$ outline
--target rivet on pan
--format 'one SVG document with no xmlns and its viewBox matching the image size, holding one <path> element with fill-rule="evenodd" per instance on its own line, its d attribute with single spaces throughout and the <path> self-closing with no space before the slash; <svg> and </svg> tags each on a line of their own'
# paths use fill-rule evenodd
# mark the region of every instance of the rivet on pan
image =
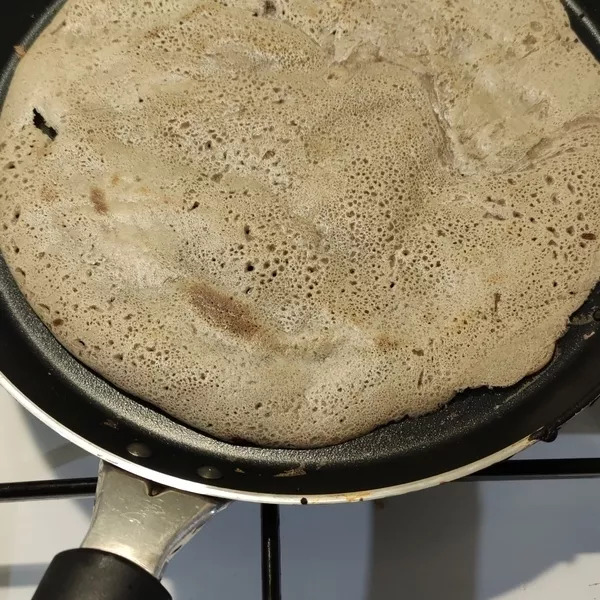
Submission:
<svg viewBox="0 0 600 600">
<path fill-rule="evenodd" d="M 127 450 L 129 454 L 135 457 L 142 458 L 148 458 L 152 455 L 152 451 L 150 449 L 146 444 L 139 442 L 133 442 L 127 446 Z"/>
<path fill-rule="evenodd" d="M 214 480 L 222 478 L 222 474 L 220 470 L 215 467 L 211 466 L 204 466 L 197 469 L 197 473 L 201 478 L 205 479 Z"/>
<path fill-rule="evenodd" d="M 593 319 L 597 321 L 600 321 L 600 309 L 596 309 L 593 314 Z"/>
</svg>

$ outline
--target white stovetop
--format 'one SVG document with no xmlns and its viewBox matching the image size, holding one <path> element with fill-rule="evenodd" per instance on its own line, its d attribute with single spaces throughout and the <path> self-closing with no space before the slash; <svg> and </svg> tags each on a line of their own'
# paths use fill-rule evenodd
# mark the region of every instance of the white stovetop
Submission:
<svg viewBox="0 0 600 600">
<path fill-rule="evenodd" d="M 385 501 L 383 507 L 367 503 L 355 505 L 288 507 L 282 509 L 282 575 L 284 600 L 423 600 L 442 598 L 449 600 L 549 600 L 569 597 L 575 600 L 600 599 L 600 480 L 474 484 L 460 483 Z M 237 503 L 206 525 L 200 535 L 171 562 L 166 582 L 176 600 L 258 600 L 260 596 L 259 511 L 255 505 Z M 43 501 L 0 504 L 0 600 L 28 600 L 52 555 L 59 551 L 78 546 L 86 529 L 93 502 L 89 499 Z M 0 389 L 0 481 L 7 481 L 95 475 L 97 461 L 63 440 L 31 417 Z M 538 445 L 526 453 L 528 457 L 600 456 L 600 406 L 577 417 L 554 444 Z"/>
</svg>

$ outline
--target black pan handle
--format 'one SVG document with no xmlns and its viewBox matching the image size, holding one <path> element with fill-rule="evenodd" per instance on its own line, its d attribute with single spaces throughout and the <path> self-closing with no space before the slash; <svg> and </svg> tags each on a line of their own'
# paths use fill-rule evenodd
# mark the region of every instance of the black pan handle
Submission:
<svg viewBox="0 0 600 600">
<path fill-rule="evenodd" d="M 81 548 L 60 553 L 51 562 L 34 595 L 32 600 L 171 600 L 171 596 L 160 581 L 143 568 L 120 556 L 97 549 Z"/>
<path fill-rule="evenodd" d="M 96 500 L 91 525 L 80 549 L 70 550 L 57 555 L 51 563 L 34 596 L 34 600 L 171 600 L 171 596 L 159 581 L 169 559 L 215 514 L 227 505 L 226 501 L 166 488 L 136 476 L 106 463 L 101 463 L 96 493 Z"/>
</svg>

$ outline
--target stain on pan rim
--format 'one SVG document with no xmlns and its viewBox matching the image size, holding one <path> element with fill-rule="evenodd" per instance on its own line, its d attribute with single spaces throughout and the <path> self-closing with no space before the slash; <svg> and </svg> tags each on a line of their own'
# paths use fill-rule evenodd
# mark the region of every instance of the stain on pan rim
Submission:
<svg viewBox="0 0 600 600">
<path fill-rule="evenodd" d="M 596 366 L 600 357 L 600 323 L 592 318 L 600 304 L 600 285 L 596 287 L 559 344 L 554 358 L 545 369 L 510 388 L 469 390 L 458 395 L 454 401 L 435 413 L 385 426 L 369 434 L 340 445 L 310 450 L 267 449 L 227 444 L 197 432 L 114 388 L 72 357 L 37 318 L 17 288 L 4 261 L 0 257 L 0 370 L 43 420 L 89 451 L 168 485 L 199 492 L 255 500 L 278 497 L 282 500 L 304 498 L 320 502 L 379 497 L 432 485 L 466 474 L 471 465 L 487 466 L 489 460 L 505 459 L 511 448 L 521 449 L 535 440 L 550 438 L 560 425 L 600 395 L 600 373 Z M 62 1 L 52 6 L 22 43 L 25 48 L 62 5 Z M 0 81 L 0 103 L 19 58 L 15 53 Z M 133 456 L 127 449 L 134 443 L 146 450 Z M 215 476 L 208 485 L 199 473 Z M 280 476 L 288 472 L 297 476 Z"/>
</svg>

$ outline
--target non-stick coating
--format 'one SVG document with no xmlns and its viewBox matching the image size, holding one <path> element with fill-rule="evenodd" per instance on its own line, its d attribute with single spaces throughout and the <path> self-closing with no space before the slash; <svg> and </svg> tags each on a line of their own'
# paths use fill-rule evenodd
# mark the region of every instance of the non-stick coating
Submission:
<svg viewBox="0 0 600 600">
<path fill-rule="evenodd" d="M 266 494 L 318 495 L 348 493 L 391 487 L 444 473 L 484 458 L 528 437 L 549 438 L 563 422 L 600 395 L 600 325 L 594 316 L 600 306 L 600 285 L 574 318 L 551 363 L 541 372 L 508 389 L 484 389 L 464 392 L 445 408 L 435 413 L 389 425 L 353 441 L 332 447 L 310 450 L 288 450 L 247 447 L 227 444 L 198 433 L 118 390 L 89 370 L 63 349 L 32 311 L 18 290 L 4 262 L 0 258 L 0 371 L 42 411 L 82 438 L 109 453 L 140 464 L 157 472 L 193 482 L 202 481 L 197 469 L 208 466 L 219 468 L 223 478 L 209 482 L 217 488 Z M 8 45 L 0 57 L 8 56 L 33 16 L 39 17 L 49 3 L 36 0 L 21 0 L 0 18 L 0 41 Z M 145 443 L 152 451 L 150 458 L 132 457 L 126 447 L 134 441 Z M 0 86 L 5 91 L 16 59 L 14 55 Z"/>
</svg>

